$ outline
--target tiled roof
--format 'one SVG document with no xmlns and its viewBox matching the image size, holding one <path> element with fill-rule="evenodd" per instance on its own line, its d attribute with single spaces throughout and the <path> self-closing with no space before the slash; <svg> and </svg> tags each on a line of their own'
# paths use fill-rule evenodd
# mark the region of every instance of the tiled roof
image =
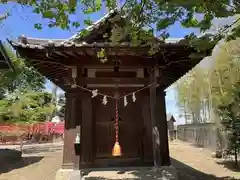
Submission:
<svg viewBox="0 0 240 180">
<path fill-rule="evenodd" d="M 103 42 L 93 43 L 89 44 L 84 42 L 80 43 L 71 42 L 67 41 L 54 40 L 40 39 L 30 39 L 25 37 L 21 37 L 22 39 L 22 40 L 15 42 L 17 41 L 8 41 L 14 46 L 22 47 L 24 48 L 39 49 L 43 49 L 49 47 L 90 47 L 88 48 L 96 47 L 100 48 L 107 47 L 137 47 L 136 46 L 132 44 L 128 42 L 124 42 L 116 44 L 116 43 L 107 42 Z M 171 46 L 178 45 L 180 44 L 172 43 L 167 43 L 169 41 L 166 41 L 166 43 L 159 43 L 158 45 L 163 45 L 163 46 L 167 45 Z M 138 47 L 145 47 L 150 45 L 151 44 L 147 44 L 143 45 L 137 46 Z"/>
<path fill-rule="evenodd" d="M 68 39 L 41 39 L 22 36 L 19 37 L 18 41 L 10 41 L 10 43 L 14 46 L 22 47 L 24 48 L 39 49 L 43 49 L 47 47 L 101 47 L 123 47 L 127 47 L 134 46 L 128 42 L 125 42 L 117 44 L 106 42 L 96 43 L 96 42 L 87 44 L 87 40 L 88 36 L 94 35 L 94 33 L 100 31 L 100 29 L 104 27 L 105 24 L 109 21 L 114 18 L 118 18 L 117 17 L 118 14 L 120 17 L 120 12 L 116 9 L 111 11 L 93 24 L 93 25 L 87 27 L 85 30 L 89 32 L 87 36 L 81 36 L 81 31 Z M 162 42 L 158 44 L 177 44 L 183 39 L 175 38 L 170 38 L 166 40 L 164 41 L 166 42 L 160 41 Z"/>
<path fill-rule="evenodd" d="M 174 120 L 175 123 L 175 119 L 173 115 L 171 114 L 167 114 L 166 119 L 167 117 L 167 121 L 170 121 L 172 117 Z"/>
<path fill-rule="evenodd" d="M 92 31 L 97 30 L 109 20 L 117 15 L 119 15 L 119 13 L 118 9 L 113 9 L 115 10 L 112 10 L 104 16 L 90 26 L 89 26 L 85 29 L 83 29 L 91 33 Z M 82 39 L 81 34 L 81 30 L 80 32 L 74 35 L 65 41 L 66 42 L 71 41 L 75 42 L 74 41 Z"/>
</svg>

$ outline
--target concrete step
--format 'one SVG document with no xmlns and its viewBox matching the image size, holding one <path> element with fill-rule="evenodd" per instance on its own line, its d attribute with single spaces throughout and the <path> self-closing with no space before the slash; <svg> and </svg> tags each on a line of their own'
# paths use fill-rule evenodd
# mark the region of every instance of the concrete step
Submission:
<svg viewBox="0 0 240 180">
<path fill-rule="evenodd" d="M 140 180 L 138 179 L 145 180 L 176 180 L 178 179 L 177 175 L 177 171 L 174 168 L 164 167 L 160 169 L 153 169 L 149 167 L 143 167 L 129 168 L 125 167 L 127 168 L 116 168 L 92 169 L 77 171 L 72 172 L 69 180 L 120 180 Z"/>
</svg>

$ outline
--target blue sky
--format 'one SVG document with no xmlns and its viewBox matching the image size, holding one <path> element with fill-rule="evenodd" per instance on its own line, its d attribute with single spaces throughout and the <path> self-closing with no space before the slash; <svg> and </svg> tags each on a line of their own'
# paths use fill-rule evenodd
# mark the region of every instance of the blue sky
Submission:
<svg viewBox="0 0 240 180">
<path fill-rule="evenodd" d="M 64 31 L 58 28 L 47 28 L 47 20 L 42 19 L 40 15 L 32 13 L 32 9 L 29 7 L 23 7 L 14 3 L 8 3 L 0 6 L 0 15 L 9 11 L 10 15 L 7 19 L 0 23 L 0 39 L 4 41 L 7 38 L 12 39 L 16 39 L 19 35 L 23 35 L 36 38 L 42 38 L 63 39 L 68 38 L 73 35 L 80 30 L 83 26 L 79 29 L 72 29 L 69 31 Z M 176 106 L 175 93 L 174 88 L 169 88 L 167 91 L 166 100 L 167 112 L 175 115 L 178 120 L 178 110 Z M 174 24 L 169 30 L 171 38 L 180 38 L 192 32 L 197 32 L 196 30 L 190 29 L 186 29 L 182 28 L 179 24 Z M 78 21 L 83 25 L 83 20 L 87 18 L 81 11 L 79 7 L 77 13 L 70 18 Z M 103 10 L 93 15 L 92 14 L 90 18 L 94 21 L 99 19 L 108 11 Z M 43 30 L 38 30 L 34 28 L 34 23 L 43 23 Z M 46 86 L 49 91 L 52 87 L 51 83 L 48 82 Z M 177 123 L 184 123 L 180 119 Z"/>
</svg>

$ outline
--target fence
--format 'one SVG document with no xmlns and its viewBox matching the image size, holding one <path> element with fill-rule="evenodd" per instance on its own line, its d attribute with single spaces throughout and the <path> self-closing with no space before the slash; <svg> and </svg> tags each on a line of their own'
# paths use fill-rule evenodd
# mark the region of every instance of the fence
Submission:
<svg viewBox="0 0 240 180">
<path fill-rule="evenodd" d="M 20 140 L 34 140 L 38 141 L 42 139 L 50 140 L 49 139 L 49 138 L 58 135 L 63 135 L 64 131 L 64 122 L 59 123 L 47 122 L 43 122 L 45 123 L 27 124 L 20 125 L 14 124 L 0 124 L 0 145 L 1 143 L 6 144 L 4 143 L 18 144 Z"/>
<path fill-rule="evenodd" d="M 187 141 L 199 147 L 202 147 L 207 148 L 213 151 L 217 150 L 218 149 L 222 149 L 227 147 L 227 143 L 228 143 L 226 136 L 214 123 L 201 123 L 199 124 L 192 124 L 178 125 L 177 130 L 177 138 L 183 141 Z"/>
</svg>

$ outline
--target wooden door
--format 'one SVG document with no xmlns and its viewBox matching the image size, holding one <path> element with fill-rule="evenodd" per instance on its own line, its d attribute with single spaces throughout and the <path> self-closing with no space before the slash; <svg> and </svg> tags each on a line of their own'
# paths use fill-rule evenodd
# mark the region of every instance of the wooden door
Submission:
<svg viewBox="0 0 240 180">
<path fill-rule="evenodd" d="M 112 118 L 114 115 L 114 110 L 113 105 L 114 107 L 114 102 L 110 100 L 109 100 L 107 105 L 106 106 L 102 104 L 100 99 L 96 99 L 95 104 L 96 104 L 95 108 L 96 114 L 96 134 L 95 132 L 96 138 L 96 146 L 95 144 L 96 150 L 96 158 L 105 158 L 110 157 L 111 154 L 110 154 L 112 147 L 113 142 L 114 144 L 114 137 L 113 135 L 114 131 L 113 129 L 114 125 L 114 121 L 113 123 Z"/>
<path fill-rule="evenodd" d="M 119 104 L 119 141 L 122 148 L 122 152 L 123 154 L 122 158 L 139 158 L 141 155 L 141 132 L 143 124 L 143 121 L 141 116 L 141 112 L 139 112 L 138 105 L 134 103 L 129 102 L 125 108 L 123 105 L 123 100 Z M 112 158 L 112 149 L 115 142 L 115 100 L 108 100 L 107 106 L 103 105 L 100 99 L 95 99 L 94 104 L 95 102 L 95 108 L 96 116 L 95 114 L 96 120 L 95 118 L 96 125 L 95 129 L 96 131 L 95 135 L 96 135 L 95 139 L 96 145 L 95 144 L 96 150 L 96 158 Z"/>
</svg>

